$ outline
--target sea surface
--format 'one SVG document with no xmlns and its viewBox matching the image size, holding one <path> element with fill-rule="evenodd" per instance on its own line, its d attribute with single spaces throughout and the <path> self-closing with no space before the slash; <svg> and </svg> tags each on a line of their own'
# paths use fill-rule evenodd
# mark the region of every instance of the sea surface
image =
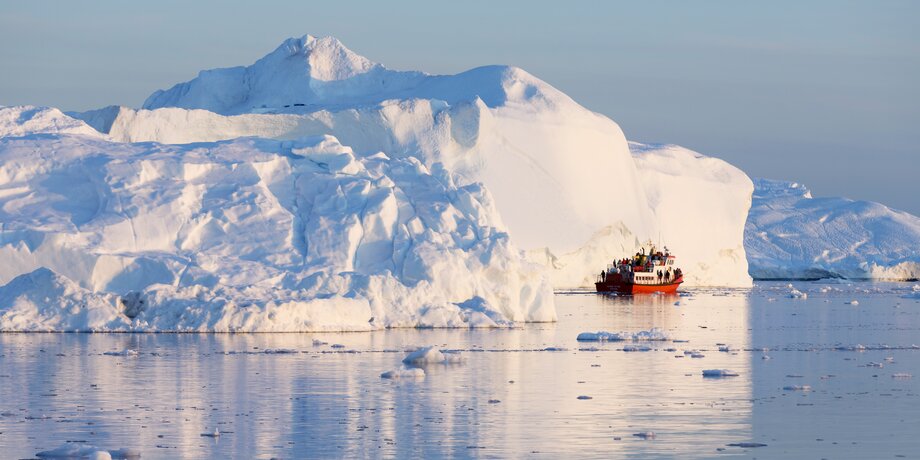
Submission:
<svg viewBox="0 0 920 460">
<path fill-rule="evenodd" d="M 0 334 L 0 458 L 30 458 L 43 451 L 69 445 L 91 445 L 106 449 L 132 448 L 144 458 L 333 458 L 379 457 L 411 458 L 474 457 L 499 458 L 705 458 L 733 456 L 767 458 L 920 458 L 920 300 L 915 283 L 821 282 L 760 282 L 751 290 L 691 289 L 678 296 L 615 297 L 575 291 L 556 294 L 559 322 L 496 330 L 403 329 L 363 333 L 265 334 Z M 401 360 L 413 349 L 432 345 L 462 353 L 463 363 L 426 365 L 424 378 L 383 379 L 380 373 L 402 368 Z M 671 338 L 665 341 L 578 342 L 578 333 L 602 331 L 634 333 L 658 327 Z M 703 378 L 706 369 L 728 369 L 737 377 Z M 808 297 L 792 297 L 793 289 Z"/>
</svg>

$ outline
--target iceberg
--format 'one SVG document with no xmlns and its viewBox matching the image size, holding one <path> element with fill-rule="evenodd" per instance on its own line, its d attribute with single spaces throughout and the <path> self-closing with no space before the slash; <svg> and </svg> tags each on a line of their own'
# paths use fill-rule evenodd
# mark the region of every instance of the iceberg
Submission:
<svg viewBox="0 0 920 460">
<path fill-rule="evenodd" d="M 390 70 L 353 52 L 333 38 L 294 37 L 251 65 L 202 71 L 196 78 L 151 94 L 141 109 L 113 106 L 76 114 L 29 106 L 0 107 L 0 273 L 0 331 L 354 331 L 396 327 L 506 327 L 516 322 L 555 321 L 552 288 L 592 286 L 594 273 L 611 260 L 636 252 L 643 240 L 660 237 L 680 259 L 690 285 L 751 286 L 742 234 L 753 187 L 745 173 L 724 162 L 676 146 L 629 143 L 616 122 L 590 111 L 550 85 L 517 67 L 488 65 L 450 76 Z"/>
<path fill-rule="evenodd" d="M 431 171 L 414 157 L 391 159 L 383 153 L 360 158 L 330 135 L 284 141 L 247 138 L 221 142 L 180 145 L 118 143 L 70 134 L 45 134 L 38 136 L 0 138 L 0 256 L 6 261 L 0 270 L 0 330 L 189 331 L 281 331 L 366 330 L 390 327 L 460 327 L 498 321 L 554 321 L 552 290 L 541 268 L 525 260 L 504 231 L 488 191 L 478 184 L 458 185 L 451 173 L 439 167 Z"/>
<path fill-rule="evenodd" d="M 744 242 L 752 276 L 759 279 L 809 279 L 832 278 L 904 280 L 920 278 L 920 217 L 891 209 L 879 203 L 838 198 L 813 198 L 810 190 L 800 183 L 775 180 L 757 179 L 751 208 L 746 225 Z"/>
<path fill-rule="evenodd" d="M 528 252 L 528 258 L 547 267 L 555 288 L 593 286 L 594 274 L 612 260 L 636 252 L 644 240 L 661 238 L 681 259 L 688 285 L 751 286 L 743 244 L 743 230 L 753 186 L 745 174 L 727 163 L 674 146 L 630 145 L 618 125 L 607 117 L 589 111 L 558 90 L 521 69 L 508 66 L 485 66 L 454 75 L 432 75 L 414 71 L 395 71 L 355 54 L 336 39 L 308 36 L 290 39 L 251 66 L 202 71 L 196 78 L 150 95 L 141 110 L 113 107 L 76 115 L 117 141 L 177 143 L 211 142 L 249 136 L 288 140 L 306 136 L 332 134 L 362 157 L 382 151 L 395 158 L 415 157 L 430 169 L 438 164 L 455 174 L 459 184 L 481 183 L 494 197 L 495 205 L 515 244 Z"/>
</svg>

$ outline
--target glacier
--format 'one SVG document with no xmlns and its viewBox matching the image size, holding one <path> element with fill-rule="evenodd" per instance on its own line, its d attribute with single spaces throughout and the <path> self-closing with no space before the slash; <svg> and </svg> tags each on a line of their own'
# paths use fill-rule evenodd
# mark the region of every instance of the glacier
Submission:
<svg viewBox="0 0 920 460">
<path fill-rule="evenodd" d="M 813 197 L 810 190 L 800 183 L 778 180 L 756 179 L 752 207 L 746 224 L 745 245 L 752 275 L 759 279 L 809 279 L 832 278 L 897 280 L 915 280 L 920 277 L 920 217 L 891 209 L 879 203 L 835 197 Z"/>
</svg>

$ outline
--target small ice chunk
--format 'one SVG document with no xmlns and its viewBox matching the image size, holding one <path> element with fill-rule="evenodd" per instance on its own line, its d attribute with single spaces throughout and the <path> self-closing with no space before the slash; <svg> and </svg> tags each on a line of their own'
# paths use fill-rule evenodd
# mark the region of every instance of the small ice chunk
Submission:
<svg viewBox="0 0 920 460">
<path fill-rule="evenodd" d="M 625 341 L 629 340 L 636 341 L 664 341 L 670 338 L 665 332 L 658 328 L 651 328 L 653 329 L 640 331 L 632 333 L 624 332 L 609 332 L 605 331 L 591 332 L 583 332 L 578 335 L 576 341 L 589 342 L 595 341 L 600 342 Z"/>
<path fill-rule="evenodd" d="M 798 290 L 794 288 L 792 288 L 789 294 L 789 298 L 807 299 L 807 293 Z"/>
<path fill-rule="evenodd" d="M 44 459 L 74 459 L 105 460 L 114 459 L 129 460 L 140 459 L 141 455 L 139 451 L 133 449 L 127 448 L 112 450 L 107 450 L 84 444 L 68 444 L 52 450 L 37 452 L 36 457 Z"/>
<path fill-rule="evenodd" d="M 326 345 L 328 344 L 327 342 L 319 340 L 320 339 L 313 339 L 312 344 L 314 347 Z"/>
<path fill-rule="evenodd" d="M 724 346 L 720 346 L 719 349 L 720 352 L 729 352 L 731 351 L 730 346 L 726 346 L 728 345 Z"/>
<path fill-rule="evenodd" d="M 420 368 L 410 368 L 406 369 L 397 369 L 388 371 L 381 374 L 380 377 L 386 379 L 392 379 L 396 380 L 401 379 L 416 379 L 423 378 L 427 375 L 424 370 Z"/>
<path fill-rule="evenodd" d="M 130 357 L 139 356 L 139 351 L 132 349 L 127 349 L 120 351 L 114 351 L 104 352 L 103 355 L 110 356 L 119 356 Z"/>
<path fill-rule="evenodd" d="M 443 352 L 434 346 L 420 348 L 406 356 L 403 360 L 403 363 L 418 366 L 432 364 L 437 364 L 460 363 L 463 359 L 462 355 L 458 352 Z"/>
<path fill-rule="evenodd" d="M 798 391 L 807 392 L 812 390 L 810 389 L 812 389 L 810 385 L 789 385 L 783 387 L 783 390 L 788 391 Z"/>
<path fill-rule="evenodd" d="M 847 303 L 847 304 L 856 306 L 860 304 L 859 303 L 857 299 L 856 301 L 855 299 L 848 302 Z"/>
<path fill-rule="evenodd" d="M 211 433 L 203 433 L 199 436 L 203 437 L 207 437 L 218 438 L 222 435 L 221 434 L 218 428 L 214 428 L 216 429 Z"/>
<path fill-rule="evenodd" d="M 633 436 L 642 439 L 655 439 L 656 435 L 654 432 L 649 431 L 647 432 L 634 433 Z"/>
<path fill-rule="evenodd" d="M 727 369 L 708 369 L 702 371 L 702 376 L 712 378 L 731 377 L 740 376 L 737 372 Z"/>
<path fill-rule="evenodd" d="M 752 448 L 765 447 L 768 445 L 763 443 L 749 442 L 739 442 L 741 443 L 736 443 L 726 444 L 727 446 L 731 447 L 748 448 Z"/>
<path fill-rule="evenodd" d="M 597 332 L 582 332 L 577 336 L 576 340 L 580 342 L 595 342 L 618 341 L 623 341 L 627 339 L 624 336 L 618 333 L 613 333 L 602 331 Z"/>
<path fill-rule="evenodd" d="M 698 359 L 703 358 L 706 356 L 701 353 L 697 352 L 693 353 L 691 353 L 690 356 L 692 358 L 696 358 Z"/>
<path fill-rule="evenodd" d="M 643 345 L 625 345 L 622 349 L 622 351 L 627 352 L 644 352 L 651 351 L 651 347 Z"/>
<path fill-rule="evenodd" d="M 576 398 L 579 400 L 589 400 L 593 399 L 593 397 L 585 395 L 581 395 Z"/>
<path fill-rule="evenodd" d="M 894 373 L 890 376 L 895 379 L 908 379 L 912 378 L 912 374 L 908 373 Z"/>
</svg>

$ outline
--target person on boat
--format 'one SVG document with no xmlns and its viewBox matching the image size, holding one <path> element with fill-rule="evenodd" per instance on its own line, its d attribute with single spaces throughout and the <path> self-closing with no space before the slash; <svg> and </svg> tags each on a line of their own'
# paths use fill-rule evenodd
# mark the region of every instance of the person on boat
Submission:
<svg viewBox="0 0 920 460">
<path fill-rule="evenodd" d="M 602 270 L 601 275 L 600 273 L 600 278 L 602 282 L 605 282 L 606 280 L 606 270 Z"/>
</svg>

